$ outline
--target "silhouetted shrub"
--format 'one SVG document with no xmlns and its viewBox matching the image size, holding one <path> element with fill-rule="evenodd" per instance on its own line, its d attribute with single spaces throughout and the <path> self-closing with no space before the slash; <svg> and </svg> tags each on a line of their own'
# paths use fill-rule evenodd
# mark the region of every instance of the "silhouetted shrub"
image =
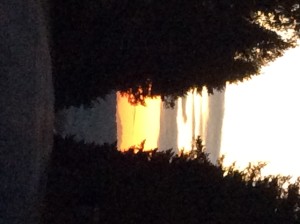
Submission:
<svg viewBox="0 0 300 224">
<path fill-rule="evenodd" d="M 288 182 L 289 177 L 275 176 L 261 177 L 260 172 L 265 164 L 251 165 L 243 171 L 236 170 L 234 166 L 224 168 L 221 160 L 218 165 L 212 164 L 205 153 L 199 137 L 197 149 L 188 154 L 174 155 L 171 150 L 164 152 L 156 150 L 148 152 L 133 148 L 124 153 L 117 150 L 115 145 L 106 145 L 98 146 L 81 142 L 75 142 L 72 137 L 63 138 L 56 136 L 52 162 L 49 172 L 48 190 L 46 200 L 45 223 L 53 224 L 60 223 L 119 223 L 157 223 L 161 224 L 168 223 L 176 224 L 195 223 L 229 223 L 233 224 L 238 223 L 299 223 L 299 183 L 289 184 L 286 190 L 282 186 Z"/>
<path fill-rule="evenodd" d="M 269 26 L 283 30 L 289 28 L 299 31 L 300 12 L 299 0 L 282 0 L 272 1 L 268 0 L 252 1 L 228 0 L 224 1 L 214 0 L 191 0 L 187 1 L 177 0 L 125 0 L 121 1 L 111 0 L 92 0 L 88 1 L 80 0 L 51 0 L 49 13 L 51 46 L 56 104 L 57 108 L 73 105 L 88 104 L 99 96 L 103 96 L 112 90 L 116 90 L 133 93 L 132 102 L 142 101 L 145 96 L 152 95 L 169 96 L 176 98 L 183 95 L 191 88 L 197 87 L 200 91 L 204 85 L 211 92 L 215 89 L 222 90 L 227 81 L 232 82 L 240 81 L 253 75 L 259 74 L 260 67 L 282 55 L 285 50 L 294 45 L 295 41 L 282 39 L 275 31 L 260 25 L 257 20 L 260 15 Z M 153 87 L 149 93 L 150 83 Z"/>
</svg>

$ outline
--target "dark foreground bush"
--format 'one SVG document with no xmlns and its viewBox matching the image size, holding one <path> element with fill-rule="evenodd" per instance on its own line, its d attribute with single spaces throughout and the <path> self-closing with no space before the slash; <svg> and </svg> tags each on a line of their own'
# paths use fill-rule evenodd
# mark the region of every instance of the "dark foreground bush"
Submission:
<svg viewBox="0 0 300 224">
<path fill-rule="evenodd" d="M 221 161 L 219 165 L 212 165 L 204 151 L 199 138 L 197 141 L 197 149 L 189 154 L 173 155 L 172 151 L 161 152 L 157 151 L 145 152 L 141 150 L 132 149 L 125 153 L 117 151 L 115 145 L 108 145 L 98 146 L 81 142 L 76 142 L 71 138 L 64 139 L 56 137 L 51 166 L 49 168 L 49 177 L 44 218 L 44 222 L 49 224 L 90 223 L 127 224 L 131 223 L 144 224 L 150 223 L 163 224 L 210 223 L 208 224 L 225 223 L 233 224 L 238 223 L 248 224 L 259 223 L 298 223 L 299 183 L 290 184 L 286 191 L 282 188 L 283 184 L 288 183 L 288 178 L 279 176 L 261 177 L 260 172 L 263 165 L 250 166 L 243 171 L 236 171 L 234 167 L 224 168 Z"/>
</svg>

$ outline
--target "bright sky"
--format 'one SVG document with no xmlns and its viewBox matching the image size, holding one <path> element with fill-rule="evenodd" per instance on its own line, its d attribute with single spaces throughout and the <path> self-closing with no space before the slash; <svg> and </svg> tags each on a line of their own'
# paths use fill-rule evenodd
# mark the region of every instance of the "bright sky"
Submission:
<svg viewBox="0 0 300 224">
<path fill-rule="evenodd" d="M 300 132 L 300 100 L 299 102 L 300 90 L 299 86 L 300 80 L 300 72 L 299 68 L 300 58 L 300 47 L 290 50 L 282 57 L 263 69 L 263 74 L 252 78 L 252 80 L 235 85 L 228 85 L 225 94 L 225 110 L 222 134 L 222 144 L 221 153 L 226 155 L 228 164 L 236 160 L 238 165 L 244 166 L 250 161 L 264 161 L 269 163 L 264 170 L 265 173 L 279 173 L 288 175 L 300 175 L 300 140 L 299 136 Z"/>
<path fill-rule="evenodd" d="M 190 151 L 193 141 L 193 137 L 201 136 L 201 139 L 205 142 L 207 135 L 208 128 L 207 125 L 209 113 L 209 98 L 208 93 L 206 88 L 203 88 L 201 95 L 196 92 L 192 90 L 188 92 L 185 98 L 185 103 L 182 97 L 179 98 L 177 102 L 178 106 L 176 119 L 178 132 L 177 135 L 177 142 L 179 150 Z"/>
<path fill-rule="evenodd" d="M 254 77 L 250 80 L 236 85 L 228 85 L 225 94 L 225 108 L 222 133 L 221 154 L 225 154 L 226 158 L 225 163 L 229 164 L 236 160 L 238 166 L 242 167 L 247 165 L 251 161 L 263 161 L 268 162 L 267 167 L 263 170 L 264 174 L 274 174 L 278 173 L 289 175 L 300 176 L 300 140 L 299 136 L 300 130 L 300 103 L 299 99 L 300 93 L 300 71 L 299 67 L 300 61 L 300 47 L 290 50 L 283 56 L 263 69 L 263 74 Z M 134 107 L 130 105 L 125 98 L 122 99 L 118 94 L 118 140 L 119 148 L 125 149 L 146 139 L 145 149 L 157 148 L 160 126 L 160 99 L 146 101 L 147 107 L 138 106 Z M 202 120 L 206 120 L 205 107 L 205 95 L 202 101 L 202 107 L 199 103 L 200 97 L 190 93 L 186 99 L 186 113 L 183 112 L 181 107 L 178 107 L 177 117 L 178 137 L 178 148 L 185 147 L 191 143 L 191 139 L 189 139 L 193 132 L 196 136 L 200 133 L 192 130 L 200 130 L 193 123 L 199 124 L 199 121 L 191 119 L 192 113 L 200 114 Z M 205 125 L 202 124 L 200 136 L 205 135 Z M 195 103 L 194 112 L 191 106 L 191 102 Z M 181 105 L 181 98 L 177 104 Z"/>
</svg>

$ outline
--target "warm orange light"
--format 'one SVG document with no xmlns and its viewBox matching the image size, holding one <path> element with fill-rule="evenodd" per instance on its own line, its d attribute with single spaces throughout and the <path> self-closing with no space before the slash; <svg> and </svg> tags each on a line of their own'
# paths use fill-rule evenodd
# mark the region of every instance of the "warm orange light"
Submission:
<svg viewBox="0 0 300 224">
<path fill-rule="evenodd" d="M 287 175 L 300 176 L 300 164 L 298 160 L 300 153 L 299 133 L 300 127 L 299 85 L 300 81 L 299 70 L 300 47 L 287 51 L 285 55 L 261 70 L 264 74 L 255 77 L 238 85 L 228 85 L 225 94 L 225 108 L 222 131 L 221 154 L 225 154 L 225 166 L 235 161 L 238 167 L 242 168 L 250 162 L 263 161 L 268 163 L 267 167 L 263 170 L 263 174 L 274 174 L 279 173 Z M 204 89 L 201 96 L 192 91 L 188 93 L 185 99 L 180 98 L 177 102 L 175 112 L 176 116 L 177 134 L 171 129 L 162 132 L 159 137 L 161 103 L 161 99 L 146 99 L 147 106 L 131 106 L 126 98 L 122 98 L 118 93 L 117 113 L 118 125 L 118 148 L 127 149 L 134 145 L 138 145 L 146 138 L 145 149 L 157 148 L 159 138 L 169 138 L 169 135 L 177 135 L 177 148 L 187 151 L 191 148 L 193 137 L 200 135 L 208 150 L 213 141 L 206 141 L 208 136 L 214 135 L 214 127 L 208 132 L 208 127 L 214 126 L 214 122 L 208 123 L 215 114 L 210 111 L 210 98 Z"/>
<path fill-rule="evenodd" d="M 146 150 L 157 148 L 160 126 L 160 112 L 161 98 L 146 98 L 145 100 L 146 106 L 138 105 L 139 106 L 134 106 L 129 103 L 126 96 L 122 97 L 120 93 L 117 93 L 117 107 L 118 143 L 118 148 L 122 150 L 126 150 L 132 146 L 136 146 L 140 144 L 143 140 L 146 140 L 144 147 L 145 151 Z"/>
</svg>

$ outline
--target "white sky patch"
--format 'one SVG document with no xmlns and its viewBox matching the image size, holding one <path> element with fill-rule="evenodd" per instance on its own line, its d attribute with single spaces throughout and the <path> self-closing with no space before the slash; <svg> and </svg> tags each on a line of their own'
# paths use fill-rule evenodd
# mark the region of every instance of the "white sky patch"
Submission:
<svg viewBox="0 0 300 224">
<path fill-rule="evenodd" d="M 225 97 L 225 110 L 222 133 L 222 139 L 221 154 L 225 154 L 225 163 L 229 164 L 236 160 L 238 166 L 243 167 L 252 161 L 263 161 L 268 162 L 267 167 L 263 170 L 264 174 L 275 174 L 280 173 L 286 175 L 300 176 L 300 85 L 300 46 L 287 52 L 284 56 L 278 59 L 262 70 L 262 74 L 240 84 L 232 84 L 227 86 Z"/>
</svg>

